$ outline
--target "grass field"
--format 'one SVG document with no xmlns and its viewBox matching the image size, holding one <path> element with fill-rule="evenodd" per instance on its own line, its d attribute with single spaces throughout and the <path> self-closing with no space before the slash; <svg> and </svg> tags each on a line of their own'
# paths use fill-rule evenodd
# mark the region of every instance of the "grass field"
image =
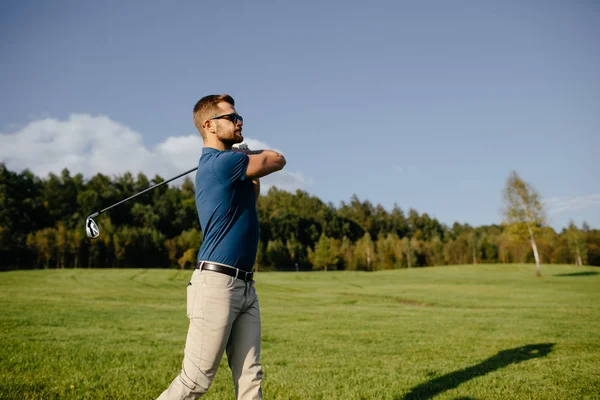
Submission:
<svg viewBox="0 0 600 400">
<path fill-rule="evenodd" d="M 262 358 L 265 374 L 263 389 L 267 399 L 600 399 L 600 268 L 543 265 L 543 278 L 536 279 L 533 265 L 480 265 L 443 267 L 379 272 L 258 273 L 256 278 L 263 319 L 263 343 Z M 185 289 L 192 271 L 158 270 L 78 270 L 19 271 L 0 273 L 0 399 L 155 399 L 180 370 L 188 321 L 185 314 Z M 233 399 L 230 374 L 225 358 L 206 399 Z"/>
</svg>

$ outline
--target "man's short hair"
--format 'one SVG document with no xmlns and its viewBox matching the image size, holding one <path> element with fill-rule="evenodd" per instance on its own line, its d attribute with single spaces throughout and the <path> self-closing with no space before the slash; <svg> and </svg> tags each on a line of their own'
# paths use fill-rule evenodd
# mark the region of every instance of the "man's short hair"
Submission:
<svg viewBox="0 0 600 400">
<path fill-rule="evenodd" d="M 203 125 L 204 121 L 216 116 L 218 111 L 217 105 L 222 102 L 226 102 L 234 106 L 235 104 L 234 100 L 229 94 L 223 94 L 219 95 L 208 95 L 199 100 L 194 106 L 193 115 L 194 124 L 204 139 L 205 134 Z"/>
</svg>

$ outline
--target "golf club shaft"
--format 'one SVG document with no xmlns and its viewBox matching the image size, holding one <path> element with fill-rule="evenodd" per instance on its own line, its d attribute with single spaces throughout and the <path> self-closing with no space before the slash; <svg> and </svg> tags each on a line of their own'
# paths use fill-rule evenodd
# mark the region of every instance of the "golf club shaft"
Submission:
<svg viewBox="0 0 600 400">
<path fill-rule="evenodd" d="M 160 186 L 168 183 L 176 179 L 195 171 L 199 167 L 195 167 L 172 178 L 150 187 L 142 191 L 116 203 L 98 212 L 96 212 L 90 215 L 89 218 L 94 218 L 106 211 L 115 207 L 125 202 L 141 195 Z"/>
</svg>

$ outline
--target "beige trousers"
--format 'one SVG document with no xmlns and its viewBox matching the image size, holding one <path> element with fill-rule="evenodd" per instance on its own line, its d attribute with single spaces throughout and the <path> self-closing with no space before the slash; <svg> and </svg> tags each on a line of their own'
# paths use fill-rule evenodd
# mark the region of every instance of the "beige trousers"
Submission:
<svg viewBox="0 0 600 400">
<path fill-rule="evenodd" d="M 187 288 L 187 314 L 190 320 L 181 373 L 173 380 L 168 389 L 161 394 L 158 400 L 183 400 L 199 398 L 207 392 L 213 380 L 223 355 L 226 351 L 235 389 L 237 400 L 262 399 L 261 383 L 263 374 L 260 361 L 261 323 L 258 299 L 253 282 L 247 282 L 216 272 L 196 269 Z"/>
</svg>

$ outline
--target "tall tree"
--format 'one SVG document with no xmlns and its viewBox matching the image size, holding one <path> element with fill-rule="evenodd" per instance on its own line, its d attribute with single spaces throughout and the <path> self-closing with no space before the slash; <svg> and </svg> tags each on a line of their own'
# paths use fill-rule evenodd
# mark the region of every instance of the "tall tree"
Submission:
<svg viewBox="0 0 600 400">
<path fill-rule="evenodd" d="M 43 263 L 43 268 L 49 268 L 52 259 L 55 254 L 56 240 L 56 230 L 53 228 L 46 228 L 30 233 L 27 237 L 27 245 L 35 250 L 39 260 Z"/>
<path fill-rule="evenodd" d="M 541 277 L 540 259 L 535 237 L 536 232 L 545 224 L 545 217 L 543 207 L 539 193 L 529 184 L 520 178 L 516 171 L 513 171 L 507 179 L 504 191 L 504 220 L 509 226 L 514 233 L 522 237 L 529 237 L 533 252 L 536 264 L 536 276 Z"/>
<path fill-rule="evenodd" d="M 327 270 L 337 266 L 339 262 L 340 245 L 338 240 L 328 237 L 324 234 L 322 234 L 315 246 L 314 252 L 310 247 L 308 251 L 308 256 L 313 265 L 313 269 L 322 269 L 326 272 Z"/>
<path fill-rule="evenodd" d="M 444 244 L 439 236 L 435 235 L 429 243 L 428 241 L 425 251 L 426 253 L 427 265 L 436 266 L 445 265 Z"/>
<path fill-rule="evenodd" d="M 289 253 L 287 248 L 281 239 L 276 239 L 278 240 L 268 241 L 266 248 L 265 255 L 268 263 L 271 267 L 278 268 L 289 266 L 290 258 Z"/>
<path fill-rule="evenodd" d="M 477 262 L 480 252 L 480 233 L 475 230 L 474 230 L 470 232 L 469 237 L 469 246 L 472 256 L 472 263 L 475 265 L 478 261 Z"/>
<path fill-rule="evenodd" d="M 370 271 L 374 270 L 373 269 L 373 262 L 375 258 L 375 245 L 368 231 L 363 237 L 357 241 L 354 250 L 354 255 L 353 259 L 356 265 L 354 269 Z"/>
<path fill-rule="evenodd" d="M 297 272 L 299 263 L 303 254 L 303 247 L 301 243 L 297 239 L 295 234 L 292 234 L 286 241 L 285 245 L 288 251 L 289 256 L 291 261 L 295 267 Z"/>
<path fill-rule="evenodd" d="M 70 242 L 69 233 L 66 227 L 63 222 L 58 222 L 55 229 L 55 235 L 56 257 L 56 268 L 64 268 L 66 263 L 66 256 L 69 251 Z"/>
<path fill-rule="evenodd" d="M 343 269 L 349 270 L 352 269 L 356 269 L 356 264 L 354 260 L 354 245 L 352 241 L 348 237 L 344 236 L 341 241 L 339 251 L 340 249 L 340 261 Z"/>
<path fill-rule="evenodd" d="M 390 214 L 390 225 L 393 233 L 394 231 L 400 239 L 407 235 L 409 231 L 409 227 L 408 222 L 406 218 L 402 209 L 395 203 L 392 210 Z"/>
<path fill-rule="evenodd" d="M 359 199 L 357 195 L 353 195 L 348 205 L 342 202 L 338 212 L 338 214 L 359 224 L 365 231 L 369 232 L 371 238 L 377 236 L 377 227 L 375 226 L 373 217 L 375 213 L 375 209 L 372 204 L 372 203 L 367 200 L 363 202 Z"/>
<path fill-rule="evenodd" d="M 412 268 L 414 265 L 416 257 L 414 250 L 412 246 L 411 239 L 409 236 L 405 236 L 401 241 L 402 245 L 402 249 L 403 255 L 405 262 L 405 266 L 408 268 Z"/>
<path fill-rule="evenodd" d="M 381 233 L 378 237 L 375 247 L 376 249 L 376 255 L 377 265 L 372 269 L 395 269 L 400 267 L 402 256 L 402 244 L 396 233 L 389 233 L 385 236 Z"/>
<path fill-rule="evenodd" d="M 587 247 L 584 239 L 583 232 L 579 230 L 571 219 L 568 228 L 565 233 L 567 240 L 569 250 L 572 257 L 576 265 L 583 266 L 587 261 Z"/>
<path fill-rule="evenodd" d="M 449 262 L 451 264 L 466 264 L 473 261 L 471 248 L 470 243 L 471 233 L 467 232 L 462 232 L 457 238 L 448 242 L 445 249 L 445 257 Z"/>
</svg>

